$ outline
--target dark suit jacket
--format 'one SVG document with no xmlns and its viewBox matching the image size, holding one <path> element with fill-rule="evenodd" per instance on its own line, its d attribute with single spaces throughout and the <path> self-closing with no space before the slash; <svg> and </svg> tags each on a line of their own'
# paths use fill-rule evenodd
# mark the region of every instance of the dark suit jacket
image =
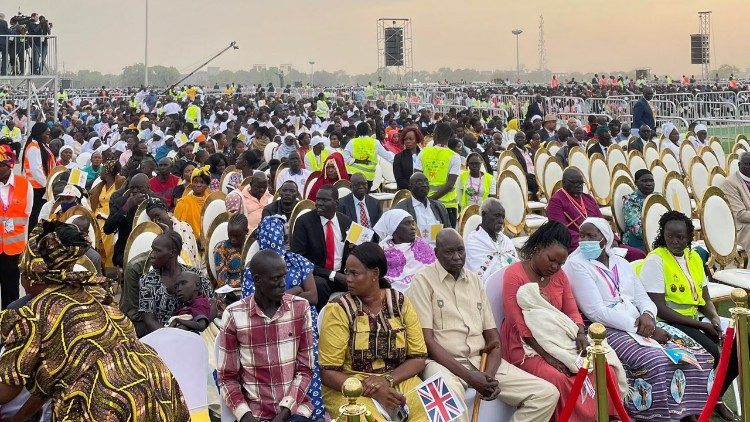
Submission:
<svg viewBox="0 0 750 422">
<path fill-rule="evenodd" d="M 326 245 L 324 229 L 319 216 L 316 211 L 310 211 L 297 218 L 294 227 L 290 248 L 292 252 L 302 255 L 313 263 L 315 267 L 313 271 L 313 275 L 327 279 L 331 271 L 325 268 L 326 254 Z M 343 240 L 346 238 L 346 234 L 351 225 L 352 220 L 344 214 L 336 212 Z M 334 270 L 342 274 L 349 252 L 350 244 L 345 241 L 341 263 L 341 267 Z"/>
<path fill-rule="evenodd" d="M 354 222 L 358 221 L 359 209 L 355 207 L 353 194 L 351 193 L 339 199 L 338 211 L 348 217 Z M 370 228 L 372 228 L 378 221 L 381 215 L 381 211 L 379 203 L 377 200 L 369 195 L 365 195 L 365 202 L 369 217 Z"/>
<path fill-rule="evenodd" d="M 8 22 L 4 20 L 0 20 L 0 36 L 5 35 L 9 35 L 10 32 Z M 0 49 L 4 49 L 6 40 L 5 38 L 1 39 L 0 40 Z"/>
<path fill-rule="evenodd" d="M 122 269 L 123 265 L 124 252 L 128 238 L 131 233 L 137 207 L 135 207 L 126 214 L 123 208 L 128 198 L 126 194 L 128 190 L 127 184 L 114 193 L 110 198 L 110 213 L 105 222 L 103 229 L 104 234 L 112 234 L 117 233 L 118 237 L 113 249 L 113 263 Z"/>
<path fill-rule="evenodd" d="M 538 115 L 543 118 L 544 118 L 544 110 L 542 110 L 542 108 L 538 103 L 534 101 L 529 106 L 526 115 L 525 114 L 524 122 L 528 122 L 534 115 Z"/>
<path fill-rule="evenodd" d="M 403 151 L 395 155 L 393 163 L 393 170 L 398 189 L 409 189 L 409 179 L 413 173 L 413 165 L 412 154 L 408 151 Z M 420 150 L 418 147 L 416 152 L 418 155 Z"/>
<path fill-rule="evenodd" d="M 448 228 L 452 227 L 446 208 L 441 202 L 434 200 L 428 198 L 432 212 L 445 228 Z M 412 202 L 412 198 L 408 198 L 398 203 L 394 208 L 401 209 L 407 211 L 414 219 L 418 224 L 416 213 Z"/>
<path fill-rule="evenodd" d="M 633 124 L 631 127 L 635 129 L 639 129 L 641 125 L 645 124 L 649 126 L 652 130 L 655 129 L 655 117 L 645 98 L 641 97 L 636 103 L 633 108 Z"/>
<path fill-rule="evenodd" d="M 521 166 L 524 171 L 528 174 L 528 170 L 525 158 L 521 152 L 518 148 L 513 148 L 511 150 L 515 157 L 517 159 Z"/>
<path fill-rule="evenodd" d="M 592 154 L 598 153 L 602 155 L 603 156 L 605 156 L 603 147 L 597 142 L 589 147 L 587 154 L 589 158 L 594 155 Z"/>
<path fill-rule="evenodd" d="M 549 141 L 557 140 L 557 136 L 555 132 L 551 137 L 548 133 L 547 130 L 543 127 L 537 132 L 540 136 L 542 143 L 545 143 Z"/>
</svg>

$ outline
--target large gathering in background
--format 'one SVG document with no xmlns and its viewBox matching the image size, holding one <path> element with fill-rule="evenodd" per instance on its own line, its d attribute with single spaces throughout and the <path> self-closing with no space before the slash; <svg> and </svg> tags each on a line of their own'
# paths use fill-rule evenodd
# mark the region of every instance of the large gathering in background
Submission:
<svg viewBox="0 0 750 422">
<path fill-rule="evenodd" d="M 0 420 L 329 421 L 350 401 L 341 389 L 351 376 L 362 382 L 361 402 L 377 420 L 433 421 L 417 392 L 422 382 L 438 376 L 459 404 L 456 419 L 469 422 L 472 402 L 483 400 L 482 421 L 558 421 L 590 342 L 586 327 L 595 322 L 606 326 L 607 361 L 621 395 L 609 398 L 612 421 L 618 400 L 635 421 L 696 421 L 714 388 L 724 397 L 735 395 L 738 368 L 736 345 L 722 384 L 713 385 L 728 317 L 719 311 L 734 287 L 750 288 L 745 268 L 750 247 L 750 143 L 740 130 L 718 121 L 742 117 L 700 100 L 705 92 L 741 111 L 747 87 L 735 78 L 700 85 L 694 77 L 645 79 L 601 74 L 590 81 L 553 80 L 548 84 L 437 84 L 431 87 L 386 89 L 381 80 L 361 87 L 328 88 L 226 84 L 209 87 L 191 85 L 50 92 L 46 102 L 22 104 L 11 86 L 3 89 L 0 131 Z M 597 410 L 590 374 L 569 420 L 594 421 Z M 714 411 L 715 420 L 737 421 L 737 409 L 720 399 Z M 18 53 L 0 52 L 13 69 L 20 65 Z"/>
</svg>

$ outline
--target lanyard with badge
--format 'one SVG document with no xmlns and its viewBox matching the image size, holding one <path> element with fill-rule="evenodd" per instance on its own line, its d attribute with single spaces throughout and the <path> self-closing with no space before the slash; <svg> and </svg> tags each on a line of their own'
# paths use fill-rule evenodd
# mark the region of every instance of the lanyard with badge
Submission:
<svg viewBox="0 0 750 422">
<path fill-rule="evenodd" d="M 7 215 L 12 200 L 13 194 L 14 186 L 10 185 L 12 186 L 8 186 L 9 192 L 8 191 L 7 203 L 3 203 L 0 199 L 3 209 L 3 215 Z M 9 233 L 13 232 L 14 228 L 13 219 L 12 217 L 6 217 L 3 222 L 3 229 L 4 233 Z"/>
<path fill-rule="evenodd" d="M 619 298 L 620 296 L 620 286 L 619 273 L 616 265 L 611 272 L 603 270 L 599 267 L 595 267 L 597 271 L 605 280 L 613 298 Z M 620 297 L 620 302 L 622 299 Z"/>
</svg>

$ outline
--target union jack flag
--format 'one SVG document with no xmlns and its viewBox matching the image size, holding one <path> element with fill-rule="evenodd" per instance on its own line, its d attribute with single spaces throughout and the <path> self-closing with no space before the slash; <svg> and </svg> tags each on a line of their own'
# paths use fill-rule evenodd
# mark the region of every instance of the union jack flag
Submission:
<svg viewBox="0 0 750 422">
<path fill-rule="evenodd" d="M 459 417 L 464 411 L 463 404 L 455 397 L 439 374 L 436 374 L 431 377 L 419 385 L 417 391 L 427 414 L 429 418 L 430 422 L 449 422 Z"/>
</svg>

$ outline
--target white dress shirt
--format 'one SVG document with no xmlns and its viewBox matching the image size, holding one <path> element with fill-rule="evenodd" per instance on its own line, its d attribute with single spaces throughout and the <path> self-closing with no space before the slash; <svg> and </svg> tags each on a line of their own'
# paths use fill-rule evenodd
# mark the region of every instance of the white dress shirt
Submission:
<svg viewBox="0 0 750 422">
<path fill-rule="evenodd" d="M 649 311 L 654 317 L 657 312 L 656 306 L 649 297 L 646 289 L 627 261 L 623 258 L 613 254 L 609 254 L 609 269 L 599 261 L 585 259 L 582 254 L 573 252 L 562 268 L 569 279 L 574 296 L 581 312 L 593 322 L 600 322 L 606 326 L 627 332 L 636 332 L 635 320 L 645 311 Z M 613 277 L 615 267 L 617 271 L 617 277 Z M 619 292 L 615 285 L 619 279 Z M 615 294 L 611 294 L 614 288 Z"/>
<path fill-rule="evenodd" d="M 344 240 L 342 237 L 341 231 L 338 219 L 336 215 L 330 220 L 333 224 L 334 240 L 335 247 L 334 254 L 334 269 L 333 274 L 336 270 L 341 269 L 341 264 L 343 255 L 344 245 Z M 326 236 L 328 219 L 321 216 L 320 219 L 323 229 L 324 237 Z M 324 238 L 324 245 L 327 239 Z"/>
<path fill-rule="evenodd" d="M 356 196 L 352 195 L 354 206 L 356 217 L 356 223 L 365 227 L 372 228 L 373 224 L 368 211 L 366 203 L 364 199 L 360 201 Z M 367 216 L 367 220 L 368 224 L 363 224 L 361 220 L 361 208 L 364 208 L 365 215 Z"/>
<path fill-rule="evenodd" d="M 415 219 L 421 236 L 429 241 L 431 239 L 430 226 L 443 223 L 433 214 L 429 200 L 428 199 L 426 205 L 413 198 L 412 199 L 412 204 L 415 211 Z"/>
<path fill-rule="evenodd" d="M 283 186 L 283 183 L 289 180 L 293 181 L 297 185 L 298 191 L 301 197 L 304 198 L 304 192 L 305 184 L 311 173 L 309 170 L 300 168 L 299 174 L 291 174 L 290 169 L 286 168 L 278 175 L 277 180 L 277 187 Z"/>
<path fill-rule="evenodd" d="M 9 207 L 9 199 L 11 188 L 12 186 L 15 191 L 15 178 L 13 174 L 11 174 L 8 179 L 7 183 L 0 182 L 0 202 L 3 208 Z M 27 182 L 28 184 L 26 208 L 26 213 L 30 214 L 33 203 L 33 190 L 29 182 Z M 0 225 L 0 233 L 2 228 Z"/>
</svg>

